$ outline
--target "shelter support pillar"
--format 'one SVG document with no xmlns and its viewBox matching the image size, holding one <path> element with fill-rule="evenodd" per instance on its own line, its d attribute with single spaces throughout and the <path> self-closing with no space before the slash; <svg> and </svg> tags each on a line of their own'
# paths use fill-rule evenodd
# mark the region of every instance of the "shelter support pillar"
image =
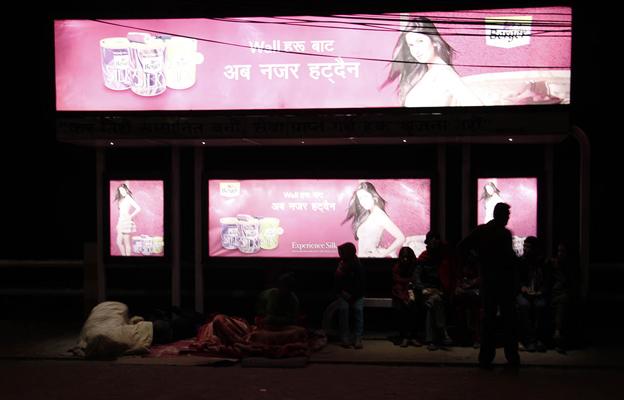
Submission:
<svg viewBox="0 0 624 400">
<path fill-rule="evenodd" d="M 203 186 L 202 182 L 203 160 L 204 149 L 200 147 L 196 147 L 194 151 L 194 214 L 194 268 L 194 280 L 195 312 L 203 313 L 204 307 L 204 295 L 203 264 L 202 259 L 203 253 L 203 245 L 202 228 L 204 220 L 202 217 L 202 198 Z"/>
<path fill-rule="evenodd" d="M 472 182 L 471 175 L 471 145 L 465 142 L 462 146 L 462 210 L 461 214 L 462 218 L 461 228 L 462 238 L 466 237 L 471 232 L 471 213 L 470 206 L 472 202 L 468 200 L 471 199 L 471 186 Z"/>
<path fill-rule="evenodd" d="M 545 217 L 545 223 L 543 231 L 545 238 L 546 254 L 550 254 L 553 249 L 553 240 L 554 202 L 554 155 L 553 144 L 546 144 L 544 148 L 545 183 L 544 181 L 545 195 L 545 212 L 541 214 Z"/>
<path fill-rule="evenodd" d="M 581 276 L 581 299 L 586 303 L 589 289 L 589 264 L 590 220 L 590 145 L 589 140 L 584 131 L 576 126 L 572 126 L 572 134 L 579 143 L 580 149 L 580 162 L 579 173 L 580 177 L 579 188 L 579 260 Z"/>
<path fill-rule="evenodd" d="M 97 303 L 102 302 L 106 300 L 106 277 L 104 259 L 104 208 L 104 192 L 105 148 L 99 146 L 96 151 L 96 216 L 97 220 L 96 225 L 97 232 L 96 233 L 96 268 L 95 281 Z"/>
<path fill-rule="evenodd" d="M 171 148 L 171 180 L 172 184 L 171 219 L 172 223 L 171 238 L 171 258 L 172 262 L 171 281 L 171 302 L 173 306 L 181 306 L 180 282 L 181 270 L 181 256 L 180 245 L 181 241 L 180 236 L 181 233 L 180 228 L 180 148 L 176 146 Z"/>
<path fill-rule="evenodd" d="M 446 152 L 447 148 L 446 144 L 437 144 L 437 174 L 438 186 L 437 190 L 438 194 L 437 221 L 437 228 L 438 232 L 444 240 L 447 240 L 446 233 L 446 195 L 447 173 L 446 164 L 447 166 Z"/>
</svg>

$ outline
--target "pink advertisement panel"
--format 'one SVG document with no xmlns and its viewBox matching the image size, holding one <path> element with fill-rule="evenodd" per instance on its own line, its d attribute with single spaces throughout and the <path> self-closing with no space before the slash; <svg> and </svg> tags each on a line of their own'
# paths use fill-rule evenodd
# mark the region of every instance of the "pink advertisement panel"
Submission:
<svg viewBox="0 0 624 400">
<path fill-rule="evenodd" d="M 430 226 L 430 179 L 382 179 L 360 180 L 355 179 L 321 180 L 208 180 L 208 247 L 210 256 L 229 257 L 337 257 L 337 246 L 345 242 L 352 242 L 357 246 L 359 257 L 395 257 L 402 246 L 411 246 L 418 255 L 425 249 L 424 238 Z"/>
<path fill-rule="evenodd" d="M 107 20 L 55 20 L 56 108 L 60 111 L 188 110 L 281 109 L 395 107 L 428 107 L 549 104 L 565 104 L 570 102 L 571 31 L 571 10 L 568 6 L 535 8 L 359 15 L 183 19 Z"/>
<path fill-rule="evenodd" d="M 110 180 L 109 185 L 110 225 L 110 256 L 164 256 L 164 231 L 163 227 L 164 219 L 164 189 L 162 180 Z"/>
<path fill-rule="evenodd" d="M 538 205 L 537 190 L 537 177 L 524 177 L 522 178 L 479 178 L 477 183 L 478 187 L 478 210 L 477 214 L 478 224 L 486 223 L 492 219 L 494 207 L 498 202 L 505 202 L 511 206 L 511 213 L 507 228 L 512 231 L 514 242 L 514 249 L 520 256 L 522 252 L 523 241 L 528 236 L 537 236 L 537 209 Z"/>
</svg>

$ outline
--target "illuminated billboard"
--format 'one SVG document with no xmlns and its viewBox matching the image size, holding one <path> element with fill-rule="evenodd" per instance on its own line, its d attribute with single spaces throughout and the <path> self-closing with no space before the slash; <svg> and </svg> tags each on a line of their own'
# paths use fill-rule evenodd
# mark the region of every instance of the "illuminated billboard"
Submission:
<svg viewBox="0 0 624 400">
<path fill-rule="evenodd" d="M 164 182 L 160 180 L 109 180 L 109 230 L 110 256 L 160 257 L 164 256 Z"/>
<path fill-rule="evenodd" d="M 425 236 L 430 227 L 430 179 L 373 179 L 369 180 L 343 179 L 235 180 L 215 180 L 208 181 L 208 252 L 210 256 L 229 257 L 337 257 L 337 246 L 345 242 L 353 242 L 357 248 L 359 257 L 396 257 L 401 246 L 409 246 L 419 255 L 424 249 Z"/>
<path fill-rule="evenodd" d="M 483 224 L 493 219 L 493 213 L 495 205 L 500 202 L 509 203 L 511 213 L 507 228 L 511 230 L 513 237 L 513 248 L 520 256 L 523 252 L 523 241 L 528 236 L 537 236 L 538 192 L 537 186 L 538 180 L 534 177 L 516 177 L 514 178 L 479 178 L 477 183 L 478 187 L 478 209 L 477 214 L 478 224 Z"/>
<path fill-rule="evenodd" d="M 56 107 L 58 111 L 222 110 L 374 108 L 563 104 L 570 102 L 571 30 L 571 10 L 568 6 L 535 8 L 359 15 L 184 19 L 106 20 L 55 20 Z"/>
</svg>

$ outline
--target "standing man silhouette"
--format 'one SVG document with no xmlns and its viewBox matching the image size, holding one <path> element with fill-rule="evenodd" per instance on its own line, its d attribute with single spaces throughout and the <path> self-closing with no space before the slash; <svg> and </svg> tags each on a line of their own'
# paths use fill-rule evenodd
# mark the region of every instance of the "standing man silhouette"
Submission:
<svg viewBox="0 0 624 400">
<path fill-rule="evenodd" d="M 497 203 L 494 208 L 493 219 L 486 223 L 478 226 L 465 238 L 458 245 L 458 252 L 463 257 L 471 251 L 477 258 L 480 266 L 481 288 L 481 294 L 483 305 L 482 335 L 479 356 L 479 367 L 490 369 L 496 353 L 496 315 L 499 308 L 504 330 L 504 348 L 505 356 L 509 365 L 516 367 L 520 364 L 518 345 L 516 321 L 515 300 L 517 293 L 517 275 L 516 271 L 517 257 L 513 249 L 511 231 L 506 228 L 510 215 L 510 206 L 506 203 Z"/>
</svg>

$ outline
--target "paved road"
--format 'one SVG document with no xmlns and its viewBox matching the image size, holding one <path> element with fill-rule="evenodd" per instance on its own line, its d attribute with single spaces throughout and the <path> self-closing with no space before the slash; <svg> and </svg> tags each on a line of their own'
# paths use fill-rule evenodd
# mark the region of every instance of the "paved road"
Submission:
<svg viewBox="0 0 624 400">
<path fill-rule="evenodd" d="M 134 399 L 246 399 L 303 399 L 338 399 L 342 400 L 395 399 L 511 399 L 621 399 L 624 369 L 587 369 L 526 367 L 513 371 L 502 368 L 486 371 L 471 367 L 434 367 L 313 364 L 299 369 L 244 368 L 237 364 L 229 367 L 200 367 L 153 365 L 123 365 L 107 362 L 67 361 L 32 361 L 0 360 L 0 396 L 3 400 L 22 399 Z"/>
</svg>

